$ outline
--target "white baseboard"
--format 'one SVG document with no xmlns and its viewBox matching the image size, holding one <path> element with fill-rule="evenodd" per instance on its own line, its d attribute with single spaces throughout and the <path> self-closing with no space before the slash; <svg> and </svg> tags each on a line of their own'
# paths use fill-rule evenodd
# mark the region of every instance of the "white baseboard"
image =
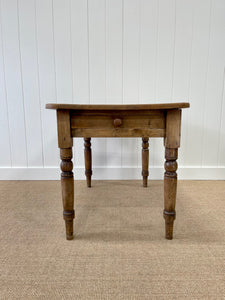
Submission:
<svg viewBox="0 0 225 300">
<path fill-rule="evenodd" d="M 2 167 L 0 170 L 0 180 L 60 180 L 60 171 L 58 167 L 50 167 L 42 168 L 38 167 L 34 168 L 12 168 Z M 95 167 L 93 169 L 93 173 L 92 180 L 103 180 L 135 180 L 142 178 L 141 173 L 141 167 L 104 167 Z M 184 167 L 180 166 L 178 172 L 178 178 L 182 180 L 225 180 L 225 167 Z M 161 167 L 149 167 L 150 174 L 149 179 L 158 180 L 164 179 L 163 178 L 164 169 Z M 75 179 L 81 180 L 85 179 L 84 171 L 84 167 L 74 167 L 74 175 Z"/>
</svg>

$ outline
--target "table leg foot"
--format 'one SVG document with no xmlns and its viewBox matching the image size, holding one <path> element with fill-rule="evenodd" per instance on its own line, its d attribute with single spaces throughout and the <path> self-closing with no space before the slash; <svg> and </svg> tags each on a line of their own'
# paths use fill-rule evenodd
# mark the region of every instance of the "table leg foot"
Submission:
<svg viewBox="0 0 225 300">
<path fill-rule="evenodd" d="M 147 176 L 143 176 L 143 172 L 142 174 L 143 178 L 143 187 L 147 187 L 148 183 L 148 177 Z"/>
<path fill-rule="evenodd" d="M 66 231 L 66 239 L 68 240 L 72 240 L 73 238 L 73 221 L 75 214 L 74 210 L 70 210 L 72 211 L 65 211 L 63 212 L 63 216 L 65 221 Z"/>
<path fill-rule="evenodd" d="M 173 212 L 168 212 L 164 210 L 163 213 L 163 214 L 165 221 L 165 238 L 171 240 L 173 239 L 173 226 L 175 218 L 175 213 L 176 215 L 175 211 Z"/>
<path fill-rule="evenodd" d="M 73 240 L 73 219 L 71 220 L 65 220 L 66 232 L 66 239 L 69 240 Z"/>
<path fill-rule="evenodd" d="M 85 171 L 86 179 L 87 187 L 89 187 L 90 189 L 91 185 L 91 174 L 88 173 L 90 172 Z"/>
<path fill-rule="evenodd" d="M 92 157 L 91 142 L 91 138 L 84 138 L 84 147 L 85 165 L 85 173 L 86 177 L 87 187 L 91 187 L 91 183 L 92 169 Z"/>
<path fill-rule="evenodd" d="M 142 137 L 142 169 L 143 183 L 143 187 L 147 187 L 148 182 L 149 170 L 148 171 L 149 163 L 149 139 L 148 137 L 144 137 L 143 139 Z"/>
</svg>

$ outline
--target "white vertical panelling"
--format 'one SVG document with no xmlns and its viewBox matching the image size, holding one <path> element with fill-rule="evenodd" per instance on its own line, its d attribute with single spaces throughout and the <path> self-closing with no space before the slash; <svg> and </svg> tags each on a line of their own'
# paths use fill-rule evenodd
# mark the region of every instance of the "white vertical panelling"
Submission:
<svg viewBox="0 0 225 300">
<path fill-rule="evenodd" d="M 189 101 L 189 78 L 190 74 L 191 52 L 192 45 L 193 23 L 193 1 L 179 0 L 181 1 L 176 1 L 176 18 L 175 41 L 174 64 L 173 68 L 174 70 L 173 75 L 172 98 L 173 102 L 185 102 Z M 183 111 L 182 118 L 181 145 L 181 149 L 179 151 L 179 165 L 185 165 L 185 156 L 187 147 L 186 138 L 188 123 L 188 116 L 189 110 Z"/>
<path fill-rule="evenodd" d="M 176 20 L 175 39 L 174 60 L 173 71 L 174 69 L 173 75 L 172 98 L 173 102 L 178 102 L 187 101 L 188 95 L 190 69 L 191 49 L 192 41 L 193 5 L 192 1 L 181 0 L 176 2 Z"/>
<path fill-rule="evenodd" d="M 87 103 L 137 103 L 190 101 L 191 109 L 183 111 L 181 149 L 179 153 L 180 166 L 195 167 L 199 171 L 201 167 L 220 167 L 225 165 L 225 91 L 225 44 L 224 39 L 225 17 L 225 2 L 221 0 L 201 0 L 197 1 L 175 0 L 36 0 L 1 0 L 0 65 L 0 106 L 1 153 L 0 166 L 5 167 L 50 167 L 57 166 L 59 161 L 57 143 L 55 111 L 46 110 L 44 105 L 48 102 Z M 136 167 L 141 165 L 141 139 L 112 139 L 92 139 L 93 165 L 118 167 L 135 172 L 130 176 L 135 178 Z M 162 139 L 150 139 L 150 165 L 162 167 L 164 159 Z M 74 141 L 75 157 L 75 166 L 79 167 L 84 165 L 82 138 Z"/>
<path fill-rule="evenodd" d="M 218 0 L 216 1 L 212 1 L 211 24 L 209 47 L 207 78 L 205 90 L 204 121 L 203 125 L 202 154 L 202 165 L 209 166 L 213 166 L 217 165 L 220 133 L 221 115 L 222 102 L 223 78 L 225 62 L 225 41 L 224 37 L 225 19 L 225 1 Z"/>
<path fill-rule="evenodd" d="M 89 55 L 90 87 L 90 103 L 95 104 L 104 104 L 106 99 L 106 55 L 105 51 L 106 33 L 106 24 L 105 20 L 106 6 L 105 0 L 88 0 L 88 18 L 89 46 Z M 105 165 L 106 161 L 106 143 L 105 139 L 92 139 L 93 166 L 98 166 Z"/>
<path fill-rule="evenodd" d="M 222 104 L 220 118 L 220 138 L 219 142 L 218 159 L 218 166 L 225 166 L 225 67 L 224 65 L 223 81 L 223 85 L 221 94 L 221 98 Z"/>
<path fill-rule="evenodd" d="M 85 104 L 89 103 L 89 69 L 88 62 L 89 64 L 88 49 L 88 31 L 87 24 L 88 26 L 87 13 L 87 0 L 76 0 L 71 2 L 71 32 L 72 44 L 73 82 L 74 99 L 74 103 L 81 104 Z"/>
<path fill-rule="evenodd" d="M 137 0 L 124 0 L 124 4 L 123 43 L 123 103 L 139 103 L 139 79 L 140 57 L 140 2 Z M 138 162 L 138 156 L 140 153 L 141 139 L 132 139 L 128 138 L 122 140 L 122 166 L 137 166 Z"/>
<path fill-rule="evenodd" d="M 156 65 L 157 49 L 158 27 L 158 13 L 159 5 L 158 0 L 151 1 L 145 0 L 141 0 L 140 3 L 140 60 L 140 103 L 154 103 L 156 100 Z M 153 164 L 154 152 L 154 140 L 150 138 L 149 143 L 149 161 L 150 169 Z"/>
<path fill-rule="evenodd" d="M 21 60 L 24 101 L 26 128 L 28 158 L 28 167 L 43 166 L 43 154 L 42 131 L 40 107 L 39 81 L 38 76 L 36 35 L 35 12 L 35 0 L 19 0 L 18 3 L 19 23 L 20 41 Z"/>
<path fill-rule="evenodd" d="M 124 26 L 123 39 L 123 102 L 127 104 L 132 103 L 138 103 L 139 99 L 139 83 L 140 49 L 140 2 L 137 0 L 124 0 L 124 21 L 123 28 Z"/>
<path fill-rule="evenodd" d="M 157 56 L 156 88 L 156 102 L 159 103 L 159 102 L 163 103 L 172 101 L 173 72 L 174 55 L 175 45 L 175 39 L 176 11 L 175 0 L 159 0 L 159 8 L 158 31 Z M 155 139 L 154 144 L 154 166 L 162 166 L 164 162 L 164 148 L 162 140 L 159 139 Z"/>
<path fill-rule="evenodd" d="M 123 19 L 123 0 L 106 0 L 106 99 L 107 103 L 122 104 L 122 92 L 123 94 L 122 85 L 123 81 L 122 76 L 122 55 Z M 106 157 L 107 166 L 121 166 L 121 145 L 122 139 L 118 138 L 107 139 L 106 143 L 106 147 L 107 159 Z"/>
<path fill-rule="evenodd" d="M 3 51 L 2 36 L 1 12 L 1 4 L 0 7 L 0 129 L 1 145 L 0 166 L 6 166 L 10 167 L 11 165 L 11 158 L 10 139 L 8 117 L 7 98 L 5 84 L 4 63 Z"/>
<path fill-rule="evenodd" d="M 57 144 L 56 114 L 55 111 L 50 111 L 45 109 L 45 104 L 49 102 L 56 102 L 56 84 L 55 79 L 54 50 L 53 29 L 52 4 L 52 0 L 37 0 L 36 3 L 36 21 L 37 43 L 38 69 L 39 80 L 40 90 L 40 98 L 41 108 L 43 143 L 43 149 L 44 167 L 55 166 L 59 159 Z"/>
<path fill-rule="evenodd" d="M 158 0 L 151 1 L 145 0 L 140 0 L 140 23 L 141 21 L 140 30 L 140 103 L 154 103 L 156 99 L 156 66 L 157 48 L 158 26 Z"/>
<path fill-rule="evenodd" d="M 106 93 L 107 103 L 113 103 L 118 104 L 122 103 L 122 85 L 123 81 L 122 74 L 122 52 L 123 24 L 123 0 L 106 0 Z"/>
<path fill-rule="evenodd" d="M 88 22 L 89 26 L 88 30 L 89 34 L 89 44 L 90 82 L 90 102 L 93 104 L 104 104 L 106 96 L 106 55 L 105 51 L 106 33 L 105 10 L 106 8 L 104 0 L 88 0 Z"/>
<path fill-rule="evenodd" d="M 202 159 L 203 118 L 205 105 L 204 104 L 206 93 L 206 87 L 208 67 L 209 47 L 210 28 L 211 18 L 210 19 L 211 4 L 211 0 L 200 0 L 197 5 L 194 5 L 193 26 L 193 37 L 192 46 L 191 65 L 189 95 L 191 106 L 188 117 L 189 126 L 187 132 L 187 143 L 186 145 L 187 149 L 185 159 L 187 165 L 201 165 Z"/>
<path fill-rule="evenodd" d="M 159 9 L 158 32 L 157 63 L 156 86 L 156 99 L 157 103 L 162 102 L 170 102 L 172 99 L 172 92 L 173 68 L 174 56 L 175 34 L 175 25 L 176 21 L 175 8 L 175 0 L 159 0 Z"/>
<path fill-rule="evenodd" d="M 54 28 L 53 27 L 54 32 L 55 50 L 56 80 L 57 98 L 58 102 L 65 103 L 73 103 L 73 89 L 72 87 L 73 83 L 72 68 L 71 45 L 71 22 L 70 17 L 71 9 L 70 0 L 60 1 L 62 0 L 53 0 L 53 4 Z"/>
<path fill-rule="evenodd" d="M 71 2 L 71 31 L 72 47 L 73 87 L 74 103 L 85 104 L 89 103 L 89 61 L 88 52 L 89 54 L 88 45 L 88 27 L 87 0 L 76 0 Z M 74 141 L 74 164 L 80 166 L 84 166 L 83 143 L 83 138 L 75 138 Z"/>
<path fill-rule="evenodd" d="M 12 167 L 18 167 L 27 166 L 27 157 L 26 136 L 25 121 L 23 95 L 21 66 L 20 47 L 18 24 L 18 18 L 17 1 L 13 0 L 2 0 L 1 3 L 2 30 L 3 38 L 3 51 L 5 66 L 5 71 L 6 87 L 8 111 L 10 135 L 12 162 Z"/>
</svg>

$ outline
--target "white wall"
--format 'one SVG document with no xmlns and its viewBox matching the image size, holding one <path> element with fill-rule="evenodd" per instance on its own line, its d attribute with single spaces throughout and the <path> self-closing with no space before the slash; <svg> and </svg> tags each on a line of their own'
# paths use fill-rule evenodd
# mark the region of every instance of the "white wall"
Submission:
<svg viewBox="0 0 225 300">
<path fill-rule="evenodd" d="M 190 101 L 191 108 L 183 111 L 182 145 L 179 154 L 179 178 L 225 179 L 225 7 L 225 0 L 51 0 L 0 0 L 0 150 L 0 179 L 59 179 L 59 162 L 57 145 L 55 112 L 44 109 L 46 102 L 71 103 L 149 103 Z M 141 139 L 92 139 L 94 178 L 108 179 L 123 178 L 140 178 L 141 152 Z M 163 170 L 163 147 L 161 139 L 150 139 L 150 178 L 162 178 Z M 78 139 L 74 141 L 75 149 L 75 178 L 83 178 L 83 141 Z"/>
</svg>

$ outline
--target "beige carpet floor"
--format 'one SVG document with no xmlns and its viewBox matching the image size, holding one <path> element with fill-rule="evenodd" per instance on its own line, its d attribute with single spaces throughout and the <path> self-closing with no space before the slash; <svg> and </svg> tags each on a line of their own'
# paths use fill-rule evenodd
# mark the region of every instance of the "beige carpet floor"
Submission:
<svg viewBox="0 0 225 300">
<path fill-rule="evenodd" d="M 131 299 L 225 299 L 225 181 L 179 181 L 177 200 L 177 218 L 175 222 L 174 239 L 170 241 L 164 239 L 164 221 L 162 216 L 163 202 L 163 181 L 151 181 L 148 188 L 142 188 L 141 181 L 93 181 L 93 187 L 88 190 L 84 181 L 75 182 L 75 207 L 76 211 L 75 228 L 75 238 L 72 242 L 65 239 L 64 222 L 62 216 L 60 181 L 1 181 L 0 186 L 0 299 Z"/>
</svg>

